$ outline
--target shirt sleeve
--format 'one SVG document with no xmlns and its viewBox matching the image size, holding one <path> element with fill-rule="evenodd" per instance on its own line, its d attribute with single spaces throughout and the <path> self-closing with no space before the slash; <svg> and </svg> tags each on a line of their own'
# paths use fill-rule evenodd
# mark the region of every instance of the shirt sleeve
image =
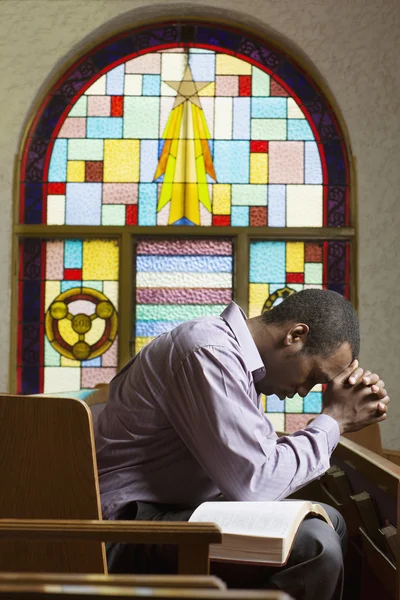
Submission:
<svg viewBox="0 0 400 600">
<path fill-rule="evenodd" d="M 329 467 L 329 457 L 339 440 L 339 426 L 335 420 L 325 415 L 318 416 L 308 427 L 293 434 L 277 438 L 270 423 L 258 409 L 252 398 L 254 384 L 240 354 L 222 346 L 207 346 L 190 353 L 173 376 L 172 391 L 164 405 L 169 420 L 185 444 L 219 490 L 230 500 L 254 501 L 282 499 L 324 473 Z"/>
</svg>

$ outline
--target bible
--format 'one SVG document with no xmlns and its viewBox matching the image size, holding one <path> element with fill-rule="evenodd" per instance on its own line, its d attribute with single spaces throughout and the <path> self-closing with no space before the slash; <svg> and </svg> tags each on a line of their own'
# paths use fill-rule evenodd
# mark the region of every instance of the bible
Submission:
<svg viewBox="0 0 400 600">
<path fill-rule="evenodd" d="M 210 556 L 212 560 L 270 565 L 275 566 L 284 565 L 287 561 L 297 532 L 302 522 L 308 515 L 322 518 L 332 527 L 332 523 L 323 507 L 308 501 L 284 500 L 285 501 L 235 502 L 220 501 L 203 503 L 196 509 L 190 518 L 189 522 L 212 522 L 218 525 L 222 532 L 222 543 L 210 545 Z"/>
</svg>

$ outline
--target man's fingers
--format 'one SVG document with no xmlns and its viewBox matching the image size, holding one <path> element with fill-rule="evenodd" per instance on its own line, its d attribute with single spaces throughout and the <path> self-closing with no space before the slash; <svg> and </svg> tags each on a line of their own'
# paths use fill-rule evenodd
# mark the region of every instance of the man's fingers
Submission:
<svg viewBox="0 0 400 600">
<path fill-rule="evenodd" d="M 377 373 L 373 373 L 369 372 L 365 372 L 362 378 L 362 382 L 366 385 L 373 385 L 377 384 L 380 380 L 379 375 L 375 374 Z"/>
<path fill-rule="evenodd" d="M 358 368 L 358 360 L 356 359 L 352 361 L 349 366 L 340 373 L 333 379 L 332 378 L 332 383 L 335 382 L 341 384 L 348 383 L 349 378 L 352 373 Z"/>
<path fill-rule="evenodd" d="M 377 387 L 375 389 L 371 388 L 371 392 L 375 394 L 379 399 L 384 398 L 387 394 L 387 392 L 385 388 Z"/>
<path fill-rule="evenodd" d="M 383 399 L 379 400 L 378 404 L 377 405 L 377 410 L 382 410 L 387 411 L 388 405 L 390 401 L 390 400 L 389 396 L 385 396 Z"/>
<path fill-rule="evenodd" d="M 360 381 L 364 374 L 364 369 L 360 368 L 362 367 L 356 367 L 350 375 L 348 380 L 349 384 L 354 385 Z"/>
<path fill-rule="evenodd" d="M 374 394 L 375 393 L 381 389 L 383 389 L 385 385 L 383 381 L 384 380 L 378 379 L 379 380 L 375 383 L 371 385 L 371 390 Z"/>
<path fill-rule="evenodd" d="M 380 416 L 373 420 L 375 421 L 372 422 L 376 423 L 384 420 L 387 418 L 387 413 L 382 413 Z"/>
<path fill-rule="evenodd" d="M 371 424 L 378 423 L 385 420 L 387 418 L 387 414 L 386 412 L 384 413 L 377 413 L 377 416 L 371 418 L 368 424 L 370 425 Z"/>
<path fill-rule="evenodd" d="M 362 378 L 362 382 L 366 385 L 370 385 L 368 386 L 375 385 L 380 381 L 380 378 L 378 374 L 374 373 L 369 373 L 369 375 L 364 375 Z"/>
</svg>

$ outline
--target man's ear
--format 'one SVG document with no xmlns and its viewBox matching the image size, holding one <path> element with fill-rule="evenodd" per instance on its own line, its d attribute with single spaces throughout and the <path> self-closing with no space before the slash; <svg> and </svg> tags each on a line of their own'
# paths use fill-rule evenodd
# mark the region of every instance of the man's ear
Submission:
<svg viewBox="0 0 400 600">
<path fill-rule="evenodd" d="M 291 350 L 300 351 L 306 343 L 307 337 L 309 330 L 309 326 L 303 323 L 299 323 L 292 326 L 287 332 L 284 341 L 284 345 L 288 347 L 292 346 Z"/>
</svg>

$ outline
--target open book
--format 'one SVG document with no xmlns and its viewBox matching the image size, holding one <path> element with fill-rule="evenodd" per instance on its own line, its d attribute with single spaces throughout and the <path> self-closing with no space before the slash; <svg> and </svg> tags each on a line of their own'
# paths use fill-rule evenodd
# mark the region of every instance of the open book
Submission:
<svg viewBox="0 0 400 600">
<path fill-rule="evenodd" d="M 214 560 L 234 562 L 261 563 L 273 565 L 283 565 L 287 562 L 293 542 L 299 527 L 305 517 L 310 514 L 323 518 L 329 525 L 333 526 L 326 512 L 322 506 L 306 501 L 289 500 L 270 502 L 205 502 L 196 509 L 188 521 L 195 522 L 214 522 L 220 527 L 222 534 L 222 544 L 212 544 L 210 548 L 210 557 Z"/>
</svg>

